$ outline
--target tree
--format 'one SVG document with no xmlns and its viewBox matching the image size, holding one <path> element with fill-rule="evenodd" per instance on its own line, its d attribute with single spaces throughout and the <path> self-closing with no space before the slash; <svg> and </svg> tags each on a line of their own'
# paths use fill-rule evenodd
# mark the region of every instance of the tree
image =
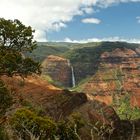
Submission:
<svg viewBox="0 0 140 140">
<path fill-rule="evenodd" d="M 24 108 L 17 110 L 12 116 L 10 119 L 10 123 L 14 131 L 14 135 L 18 137 L 18 139 L 22 139 L 27 140 L 27 139 L 34 140 L 72 140 L 81 140 L 81 139 L 78 133 L 78 130 L 83 127 L 84 124 L 79 115 L 76 114 L 72 115 L 70 119 L 65 120 L 56 122 L 50 118 L 46 116 L 40 116 L 38 115 L 34 112 L 25 108 Z"/>
<path fill-rule="evenodd" d="M 44 140 L 51 139 L 49 140 L 54 140 L 54 139 L 56 132 L 56 123 L 55 125 L 54 121 L 47 117 L 41 117 L 39 116 L 35 113 L 27 109 L 23 108 L 16 111 L 16 112 L 12 117 L 10 122 L 12 126 L 15 131 L 16 135 L 21 138 L 26 140 L 27 139 L 35 140 L 39 139 Z"/>
<path fill-rule="evenodd" d="M 34 31 L 30 26 L 27 27 L 24 25 L 18 20 L 13 20 L 15 21 L 10 20 L 6 20 L 2 18 L 0 18 L 0 76 L 3 75 L 5 75 L 12 76 L 17 74 L 21 76 L 26 76 L 33 73 L 40 73 L 40 65 L 39 63 L 34 61 L 30 58 L 27 58 L 23 57 L 23 54 L 29 51 L 30 52 L 36 47 L 36 43 L 33 39 L 33 35 Z M 1 79 L 0 80 L 0 114 L 3 115 L 8 107 L 11 105 L 11 100 L 12 100 L 9 93 L 10 93 L 5 86 Z"/>
<path fill-rule="evenodd" d="M 13 20 L 15 21 L 10 20 L 6 20 L 2 18 L 0 18 L 0 63 L 0 75 L 4 75 L 4 74 L 9 76 L 18 75 L 23 75 L 25 76 L 29 74 L 36 73 L 40 73 L 40 65 L 38 62 L 34 62 L 31 58 L 25 58 L 23 55 L 28 52 L 32 52 L 32 50 L 36 48 L 36 43 L 33 39 L 33 35 L 34 31 L 30 26 L 27 27 L 24 25 L 18 20 Z"/>
</svg>

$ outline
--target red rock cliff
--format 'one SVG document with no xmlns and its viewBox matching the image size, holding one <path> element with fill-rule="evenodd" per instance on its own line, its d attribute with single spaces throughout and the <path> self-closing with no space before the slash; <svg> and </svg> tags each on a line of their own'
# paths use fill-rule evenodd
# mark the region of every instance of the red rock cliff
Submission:
<svg viewBox="0 0 140 140">
<path fill-rule="evenodd" d="M 42 73 L 45 74 L 49 75 L 55 82 L 58 82 L 58 86 L 59 85 L 67 87 L 71 87 L 72 83 L 70 82 L 72 81 L 71 78 L 71 67 L 68 59 L 63 58 L 58 56 L 50 55 L 50 57 L 49 55 L 45 61 L 44 59 L 44 62 L 42 64 Z"/>
<path fill-rule="evenodd" d="M 138 49 L 134 50 L 125 48 L 116 48 L 116 49 L 110 52 L 104 52 L 101 56 L 99 61 L 100 61 L 99 67 L 97 72 L 96 73 L 89 81 L 89 82 L 84 84 L 83 87 L 83 91 L 87 93 L 90 97 L 91 98 L 104 102 L 108 104 L 111 104 L 114 99 L 116 100 L 128 93 L 130 96 L 131 104 L 134 106 L 140 106 L 140 60 L 139 51 Z"/>
</svg>

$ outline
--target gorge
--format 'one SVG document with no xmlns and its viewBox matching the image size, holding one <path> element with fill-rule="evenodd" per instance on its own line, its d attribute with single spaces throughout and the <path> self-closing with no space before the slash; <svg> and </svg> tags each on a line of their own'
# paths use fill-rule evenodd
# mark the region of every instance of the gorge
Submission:
<svg viewBox="0 0 140 140">
<path fill-rule="evenodd" d="M 74 45 L 75 48 L 73 48 L 68 51 L 63 55 L 59 56 L 53 56 L 54 61 L 50 60 L 51 56 L 47 56 L 49 57 L 43 61 L 48 64 L 44 68 L 48 67 L 46 71 L 43 67 L 43 72 L 47 72 L 46 74 L 50 75 L 52 79 L 57 80 L 54 78 L 58 77 L 57 81 L 59 81 L 64 88 L 73 87 L 77 91 L 86 93 L 89 98 L 94 100 L 94 99 L 107 104 L 107 105 L 111 105 L 114 103 L 119 105 L 122 100 L 126 100 L 123 98 L 128 98 L 130 105 L 140 107 L 140 96 L 139 92 L 140 90 L 139 86 L 140 78 L 139 79 L 140 71 L 139 69 L 140 65 L 140 49 L 139 45 L 135 44 L 131 44 L 116 42 L 104 42 L 100 44 L 93 44 L 95 43 L 81 45 L 77 46 Z M 56 82 L 55 85 L 60 86 Z M 65 77 L 65 83 L 63 78 L 63 77 Z M 76 79 L 76 84 L 74 83 Z"/>
<path fill-rule="evenodd" d="M 76 86 L 75 77 L 74 70 L 72 65 L 69 60 L 63 57 L 52 55 L 50 55 L 43 61 L 42 66 L 42 74 L 45 75 L 49 75 L 52 79 L 53 80 L 55 81 L 57 86 L 70 87 L 74 87 Z"/>
<path fill-rule="evenodd" d="M 52 80 L 50 84 L 54 85 L 59 87 L 60 91 L 53 91 L 53 96 L 47 95 L 47 89 L 45 94 L 43 94 L 43 99 L 41 98 L 40 102 L 42 103 L 49 115 L 56 119 L 60 118 L 64 118 L 72 113 L 80 113 L 82 117 L 89 123 L 98 122 L 104 123 L 110 126 L 115 130 L 112 137 L 118 137 L 115 135 L 125 135 L 123 139 L 127 139 L 132 131 L 132 125 L 126 118 L 126 113 L 132 120 L 132 121 L 138 129 L 139 119 L 140 113 L 139 109 L 140 103 L 140 95 L 139 93 L 140 89 L 139 85 L 140 75 L 140 48 L 139 44 L 133 44 L 118 42 L 104 42 L 100 43 L 75 44 L 64 53 L 55 55 L 54 54 L 46 56 L 42 63 L 42 75 L 49 76 Z M 88 134 L 84 134 L 84 140 L 89 140 Z M 45 80 L 49 83 L 48 79 Z M 121 111 L 125 109 L 125 112 Z M 86 129 L 90 129 L 87 126 Z M 139 130 L 137 130 L 137 131 L 139 134 Z"/>
</svg>

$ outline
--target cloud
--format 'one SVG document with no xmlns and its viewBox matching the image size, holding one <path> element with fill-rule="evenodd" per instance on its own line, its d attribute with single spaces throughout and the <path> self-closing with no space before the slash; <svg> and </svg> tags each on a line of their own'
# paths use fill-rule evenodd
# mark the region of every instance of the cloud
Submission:
<svg viewBox="0 0 140 140">
<path fill-rule="evenodd" d="M 122 2 L 136 2 L 140 1 L 140 0 L 0 0 L 0 17 L 3 17 L 7 19 L 17 19 L 21 20 L 24 24 L 29 25 L 30 25 L 37 31 L 36 34 L 36 38 L 41 37 L 46 37 L 46 31 L 58 31 L 62 28 L 66 28 L 68 22 L 72 21 L 74 16 L 79 15 L 90 14 L 94 12 L 94 6 L 105 8 L 114 4 Z"/>
<path fill-rule="evenodd" d="M 47 41 L 47 36 L 46 32 L 41 30 L 37 30 L 34 35 L 34 39 L 40 42 L 47 42 L 48 40 Z"/>
<path fill-rule="evenodd" d="M 3 17 L 7 19 L 17 19 L 21 20 L 24 24 L 29 25 L 31 25 L 36 31 L 36 39 L 39 38 L 40 40 L 40 36 L 45 37 L 44 32 L 45 31 L 58 31 L 62 28 L 66 28 L 67 26 L 66 24 L 71 21 L 72 21 L 74 16 L 76 15 L 80 15 L 92 13 L 93 12 L 92 7 L 96 2 L 96 0 L 82 0 L 84 1 L 78 0 L 9 0 L 0 0 L 0 17 Z M 42 34 L 42 35 L 39 34 L 43 33 Z"/>
<path fill-rule="evenodd" d="M 83 11 L 87 14 L 91 14 L 91 13 L 95 12 L 92 7 L 85 7 L 81 9 L 83 10 L 81 11 Z"/>
<path fill-rule="evenodd" d="M 136 18 L 139 24 L 140 22 L 140 16 L 136 17 Z"/>
<path fill-rule="evenodd" d="M 77 43 L 81 43 L 96 42 L 108 41 L 113 42 L 118 41 L 122 42 L 135 43 L 139 43 L 140 45 L 140 37 L 139 39 L 133 38 L 128 39 L 126 38 L 121 38 L 117 36 L 113 37 L 103 38 L 93 38 L 78 40 L 73 40 L 69 38 L 68 37 L 63 40 L 64 41 L 60 40 L 62 41 L 56 41 L 59 42 L 66 42 Z"/>
<path fill-rule="evenodd" d="M 96 0 L 96 5 L 99 7 L 103 8 L 107 8 L 107 7 L 121 3 L 134 2 L 140 2 L 140 0 Z"/>
<path fill-rule="evenodd" d="M 96 24 L 100 24 L 101 20 L 100 20 L 96 18 L 84 18 L 86 19 L 82 19 L 81 22 L 86 23 Z"/>
</svg>

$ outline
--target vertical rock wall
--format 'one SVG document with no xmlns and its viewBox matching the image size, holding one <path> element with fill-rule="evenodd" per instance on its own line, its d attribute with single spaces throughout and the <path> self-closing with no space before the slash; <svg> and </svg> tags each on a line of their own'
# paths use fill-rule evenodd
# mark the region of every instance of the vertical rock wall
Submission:
<svg viewBox="0 0 140 140">
<path fill-rule="evenodd" d="M 72 77 L 71 68 L 69 60 L 58 56 L 50 55 L 50 57 L 49 55 L 45 61 L 44 59 L 44 62 L 42 64 L 42 73 L 45 75 L 49 75 L 55 82 L 58 85 L 66 87 L 71 87 L 72 85 Z"/>
</svg>

